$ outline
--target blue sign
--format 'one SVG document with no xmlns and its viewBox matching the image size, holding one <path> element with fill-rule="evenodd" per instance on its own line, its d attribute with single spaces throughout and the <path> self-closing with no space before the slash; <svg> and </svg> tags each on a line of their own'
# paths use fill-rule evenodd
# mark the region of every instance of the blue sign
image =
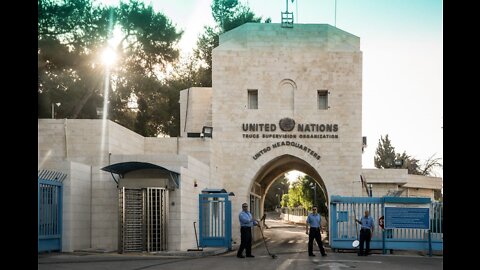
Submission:
<svg viewBox="0 0 480 270">
<path fill-rule="evenodd" d="M 388 229 L 402 228 L 417 229 L 429 229 L 429 208 L 417 208 L 395 207 L 385 207 L 385 228 Z"/>
</svg>

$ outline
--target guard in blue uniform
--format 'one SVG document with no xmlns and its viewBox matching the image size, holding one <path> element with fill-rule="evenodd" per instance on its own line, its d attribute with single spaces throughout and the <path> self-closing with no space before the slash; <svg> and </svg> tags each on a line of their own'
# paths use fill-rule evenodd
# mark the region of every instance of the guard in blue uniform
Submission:
<svg viewBox="0 0 480 270">
<path fill-rule="evenodd" d="M 320 214 L 317 213 L 317 207 L 313 205 L 312 211 L 313 212 L 308 215 L 306 222 L 306 232 L 309 236 L 308 247 L 308 255 L 311 256 L 315 256 L 313 253 L 313 238 L 316 241 L 322 255 L 322 256 L 326 256 L 327 255 L 323 246 L 323 244 L 321 240 L 321 218 Z M 310 230 L 309 228 L 310 225 Z"/>
<path fill-rule="evenodd" d="M 246 249 L 246 257 L 256 257 L 251 254 L 252 235 L 251 232 L 253 226 L 258 225 L 258 221 L 252 217 L 252 214 L 248 210 L 248 204 L 243 202 L 242 206 L 242 210 L 239 215 L 239 219 L 241 228 L 241 243 L 239 248 L 237 252 L 237 258 L 246 258 L 243 255 L 243 250 Z"/>
<path fill-rule="evenodd" d="M 360 249 L 358 255 L 359 256 L 365 256 L 369 255 L 370 249 L 370 243 L 371 237 L 373 233 L 374 227 L 374 223 L 373 219 L 370 215 L 369 217 L 369 212 L 367 209 L 364 216 L 360 219 L 362 220 L 355 219 L 360 225 L 361 223 L 360 238 Z M 364 243 L 366 243 L 366 248 L 364 253 L 364 251 Z"/>
</svg>

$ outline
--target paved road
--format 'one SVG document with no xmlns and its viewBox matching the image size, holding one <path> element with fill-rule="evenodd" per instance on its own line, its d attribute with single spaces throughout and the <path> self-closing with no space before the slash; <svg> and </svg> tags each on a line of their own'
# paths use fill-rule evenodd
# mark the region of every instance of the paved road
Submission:
<svg viewBox="0 0 480 270">
<path fill-rule="evenodd" d="M 305 226 L 286 224 L 276 219 L 267 219 L 266 223 L 269 228 L 264 231 L 269 251 L 277 257 L 273 259 L 267 252 L 263 241 L 256 243 L 251 252 L 257 257 L 240 259 L 235 257 L 235 251 L 215 256 L 201 257 L 186 257 L 168 258 L 151 255 L 144 255 L 96 254 L 69 254 L 55 255 L 58 257 L 47 259 L 39 258 L 38 265 L 38 270 L 61 270 L 65 269 L 74 270 L 80 269 L 97 270 L 148 270 L 167 269 L 190 270 L 195 269 L 222 270 L 259 269 L 263 270 L 274 269 L 284 270 L 289 269 L 295 270 L 318 269 L 325 269 L 340 270 L 348 268 L 362 270 L 394 270 L 407 269 L 411 270 L 422 269 L 443 269 L 443 257 L 439 256 L 428 257 L 412 252 L 401 255 L 400 251 L 392 255 L 373 254 L 366 257 L 359 257 L 353 252 L 332 253 L 327 249 L 328 257 L 321 257 L 317 246 L 314 250 L 316 257 L 307 257 L 307 245 L 308 237 L 305 233 Z"/>
</svg>

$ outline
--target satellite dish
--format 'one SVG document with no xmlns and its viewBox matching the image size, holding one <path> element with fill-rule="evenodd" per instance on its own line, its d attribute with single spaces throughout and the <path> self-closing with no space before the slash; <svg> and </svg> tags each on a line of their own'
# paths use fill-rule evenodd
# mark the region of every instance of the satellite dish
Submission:
<svg viewBox="0 0 480 270">
<path fill-rule="evenodd" d="M 359 241 L 358 240 L 354 240 L 352 244 L 352 247 L 357 248 L 359 245 Z"/>
</svg>

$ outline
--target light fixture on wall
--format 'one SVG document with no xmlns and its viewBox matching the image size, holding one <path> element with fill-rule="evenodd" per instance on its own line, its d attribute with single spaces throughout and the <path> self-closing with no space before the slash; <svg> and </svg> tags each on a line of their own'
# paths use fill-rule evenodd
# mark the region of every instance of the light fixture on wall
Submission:
<svg viewBox="0 0 480 270">
<path fill-rule="evenodd" d="M 394 162 L 396 168 L 401 168 L 403 165 L 403 159 L 396 159 Z"/>
<path fill-rule="evenodd" d="M 208 137 L 212 138 L 213 128 L 214 127 L 204 126 L 203 126 L 201 135 L 199 136 L 204 137 Z"/>
<path fill-rule="evenodd" d="M 197 187 L 198 185 L 196 180 L 194 180 L 194 187 Z"/>
</svg>

